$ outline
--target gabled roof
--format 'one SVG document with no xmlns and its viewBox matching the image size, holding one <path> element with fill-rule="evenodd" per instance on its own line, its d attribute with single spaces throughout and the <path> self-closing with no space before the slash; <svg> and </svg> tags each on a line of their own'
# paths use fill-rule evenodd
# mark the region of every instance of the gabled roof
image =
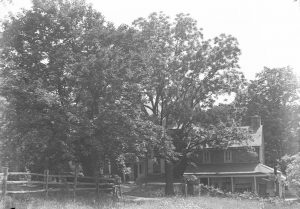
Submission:
<svg viewBox="0 0 300 209">
<path fill-rule="evenodd" d="M 259 163 L 232 163 L 228 164 L 203 164 L 195 166 L 189 165 L 183 175 L 189 175 L 193 174 L 202 175 L 213 175 L 217 176 L 222 175 L 226 176 L 227 175 L 237 175 L 258 174 L 264 174 L 268 175 L 274 173 L 274 169 L 263 164 Z M 280 171 L 277 172 L 280 173 Z"/>
<path fill-rule="evenodd" d="M 250 132 L 251 139 L 250 139 L 247 141 L 236 144 L 231 145 L 228 147 L 234 147 L 251 146 L 261 146 L 262 144 L 263 130 L 262 132 L 263 127 L 261 124 L 260 127 L 255 131 L 257 132 L 253 132 L 249 126 L 245 126 L 239 127 L 239 128 L 248 132 L 249 134 Z"/>
</svg>

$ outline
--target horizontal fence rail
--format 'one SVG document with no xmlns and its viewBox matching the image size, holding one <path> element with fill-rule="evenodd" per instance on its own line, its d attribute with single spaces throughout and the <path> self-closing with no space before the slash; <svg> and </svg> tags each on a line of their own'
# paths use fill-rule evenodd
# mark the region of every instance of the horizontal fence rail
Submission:
<svg viewBox="0 0 300 209">
<path fill-rule="evenodd" d="M 76 195 L 76 191 L 95 191 L 98 196 L 101 191 L 111 192 L 113 196 L 119 198 L 122 194 L 121 188 L 120 184 L 121 182 L 119 177 L 115 178 L 110 178 L 83 176 L 78 176 L 78 167 L 75 168 L 74 175 L 65 175 L 49 174 L 49 170 L 45 170 L 44 174 L 23 172 L 9 172 L 7 167 L 3 167 L 3 173 L 0 173 L 0 177 L 2 180 L 2 189 L 1 193 L 4 197 L 8 194 L 16 194 L 39 193 L 44 193 L 47 198 L 49 192 L 58 192 L 60 191 L 73 192 L 73 198 L 75 199 Z M 7 189 L 11 187 L 22 187 L 22 190 L 9 189 Z M 91 182 L 85 182 L 81 180 L 91 180 Z"/>
</svg>

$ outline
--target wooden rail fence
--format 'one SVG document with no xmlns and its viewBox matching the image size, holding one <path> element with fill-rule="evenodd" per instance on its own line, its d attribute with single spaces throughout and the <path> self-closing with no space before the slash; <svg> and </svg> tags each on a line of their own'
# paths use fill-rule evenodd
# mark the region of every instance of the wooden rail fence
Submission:
<svg viewBox="0 0 300 209">
<path fill-rule="evenodd" d="M 81 176 L 78 175 L 78 169 L 75 169 L 74 175 L 50 175 L 49 170 L 45 170 L 43 174 L 36 173 L 18 172 L 9 172 L 7 167 L 3 167 L 3 173 L 0 173 L 0 177 L 2 178 L 2 189 L 1 193 L 3 198 L 8 194 L 15 194 L 38 193 L 44 193 L 47 198 L 49 192 L 55 192 L 60 191 L 73 192 L 73 197 L 75 201 L 76 195 L 76 191 L 95 191 L 98 196 L 101 191 L 111 192 L 114 197 L 118 198 L 122 196 L 121 185 L 120 186 L 121 181 L 119 177 L 112 178 L 108 178 Z M 26 189 L 19 190 L 15 190 L 17 186 L 24 188 Z M 14 177 L 20 177 L 18 178 L 12 178 Z M 15 189 L 11 189 L 12 186 Z"/>
</svg>

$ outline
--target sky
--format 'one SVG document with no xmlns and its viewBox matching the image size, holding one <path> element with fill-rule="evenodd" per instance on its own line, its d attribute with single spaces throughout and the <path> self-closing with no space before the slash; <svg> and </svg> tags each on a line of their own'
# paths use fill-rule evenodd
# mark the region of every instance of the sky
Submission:
<svg viewBox="0 0 300 209">
<path fill-rule="evenodd" d="M 271 68 L 285 67 L 290 66 L 300 77 L 300 3 L 293 0 L 86 0 L 93 5 L 95 9 L 101 12 L 107 20 L 112 22 L 117 26 L 121 24 L 130 24 L 136 19 L 140 17 L 146 17 L 153 12 L 163 12 L 172 18 L 179 13 L 189 13 L 191 17 L 197 20 L 199 27 L 203 28 L 204 38 L 212 38 L 222 33 L 230 34 L 237 38 L 242 54 L 240 57 L 240 64 L 241 70 L 249 80 L 254 79 L 256 73 L 262 71 L 264 66 Z M 16 12 L 21 7 L 29 8 L 31 4 L 29 0 L 14 0 L 11 5 L 2 5 L 0 9 L 0 17 L 3 17 L 10 11 Z"/>
</svg>

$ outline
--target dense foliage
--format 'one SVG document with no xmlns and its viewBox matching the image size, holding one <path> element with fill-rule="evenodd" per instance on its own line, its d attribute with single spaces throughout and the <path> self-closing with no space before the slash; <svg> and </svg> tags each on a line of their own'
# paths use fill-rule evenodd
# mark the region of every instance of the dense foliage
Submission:
<svg viewBox="0 0 300 209">
<path fill-rule="evenodd" d="M 265 145 L 265 151 L 266 163 L 271 166 L 275 166 L 285 154 L 294 154 L 299 151 L 300 139 L 299 141 L 300 133 L 300 127 L 299 120 L 300 122 L 299 95 L 299 82 L 296 75 L 291 68 L 287 67 L 288 68 L 266 68 L 261 72 L 257 74 L 255 80 L 251 81 L 247 90 L 238 95 L 237 99 L 236 106 L 241 108 L 245 108 L 244 117 L 247 120 L 249 116 L 260 115 L 262 119 Z"/>
<path fill-rule="evenodd" d="M 2 76 L 1 93 L 8 103 L 2 135 L 4 140 L 4 154 L 10 159 L 19 158 L 13 161 L 34 170 L 40 170 L 46 168 L 59 171 L 64 167 L 65 163 L 71 160 L 83 162 L 86 167 L 85 171 L 90 174 L 97 168 L 99 160 L 107 158 L 116 159 L 121 153 L 144 149 L 143 144 L 135 140 L 155 137 L 157 132 L 151 122 L 142 120 L 139 105 L 138 85 L 126 71 L 131 64 L 129 52 L 131 33 L 127 27 L 121 27 L 117 29 L 110 23 L 105 21 L 102 15 L 83 2 L 77 1 L 40 1 L 36 0 L 31 10 L 25 11 L 3 23 L 4 31 L 1 43 L 2 53 L 1 78 Z"/>
<path fill-rule="evenodd" d="M 236 128 L 222 127 L 221 123 L 210 124 L 206 124 L 203 115 L 205 115 L 207 110 L 212 108 L 219 95 L 235 92 L 243 86 L 244 82 L 243 76 L 238 70 L 238 58 L 240 54 L 237 40 L 232 36 L 223 34 L 211 40 L 206 40 L 203 38 L 202 29 L 198 28 L 196 21 L 187 15 L 179 13 L 173 21 L 163 13 L 153 13 L 147 18 L 140 18 L 133 22 L 133 27 L 137 32 L 135 38 L 135 46 L 139 53 L 138 54 L 143 70 L 134 72 L 141 75 L 141 96 L 143 100 L 143 105 L 144 111 L 148 119 L 168 130 L 166 136 L 173 138 L 173 143 L 177 157 L 165 155 L 159 157 L 166 158 L 166 163 L 167 181 L 171 179 L 174 165 L 176 166 L 177 176 L 181 176 L 188 162 L 188 157 L 191 153 L 209 143 L 222 144 L 222 141 L 232 141 L 242 139 Z M 172 188 L 168 182 L 166 191 L 172 193 Z"/>
<path fill-rule="evenodd" d="M 300 198 L 300 152 L 295 155 L 284 158 L 287 163 L 286 173 L 287 175 L 287 179 L 289 183 L 289 185 L 297 191 L 297 194 Z"/>
</svg>

